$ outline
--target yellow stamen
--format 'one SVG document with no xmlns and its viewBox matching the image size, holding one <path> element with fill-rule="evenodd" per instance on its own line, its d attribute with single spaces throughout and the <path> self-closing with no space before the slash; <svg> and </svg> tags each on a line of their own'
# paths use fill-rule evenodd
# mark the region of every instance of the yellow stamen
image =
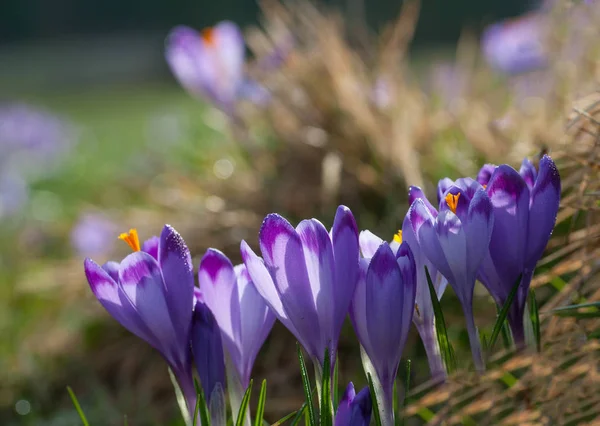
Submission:
<svg viewBox="0 0 600 426">
<path fill-rule="evenodd" d="M 460 197 L 460 193 L 456 194 L 456 195 L 449 193 L 445 196 L 445 200 L 452 212 L 456 214 L 457 204 L 458 206 L 458 201 Z"/>
<path fill-rule="evenodd" d="M 484 184 L 483 186 L 482 184 L 484 190 L 485 189 L 487 188 L 487 185 Z"/>
<path fill-rule="evenodd" d="M 214 36 L 214 31 L 212 27 L 207 27 L 201 31 L 201 36 L 205 43 L 209 45 L 214 45 L 215 41 Z"/>
<path fill-rule="evenodd" d="M 393 241 L 398 243 L 401 244 L 403 240 L 402 237 L 402 230 L 400 230 L 394 235 L 393 240 Z"/>
<path fill-rule="evenodd" d="M 135 228 L 131 228 L 128 233 L 124 233 L 120 234 L 118 238 L 124 241 L 130 246 L 132 250 L 137 252 L 141 250 L 141 248 L 137 231 Z"/>
</svg>

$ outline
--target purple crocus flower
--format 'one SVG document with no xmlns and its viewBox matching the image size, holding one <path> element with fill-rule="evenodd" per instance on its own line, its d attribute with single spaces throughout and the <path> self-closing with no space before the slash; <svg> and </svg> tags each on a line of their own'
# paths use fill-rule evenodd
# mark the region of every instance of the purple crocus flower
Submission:
<svg viewBox="0 0 600 426">
<path fill-rule="evenodd" d="M 318 370 L 323 365 L 325 350 L 329 349 L 332 367 L 335 362 L 339 335 L 357 283 L 359 253 L 357 225 L 351 212 L 346 206 L 340 206 L 337 210 L 331 234 L 317 219 L 303 220 L 295 229 L 287 220 L 276 214 L 270 214 L 264 220 L 259 235 L 259 242 L 263 260 L 255 254 L 244 240 L 241 244 L 241 253 L 249 274 L 258 292 L 280 321 L 292 332 L 308 353 Z"/>
<path fill-rule="evenodd" d="M 511 20 L 494 24 L 487 28 L 482 37 L 482 48 L 486 59 L 491 66 L 500 71 L 507 74 L 518 74 L 542 68 L 547 65 L 547 57 L 543 41 L 543 24 L 538 14 L 534 13 Z"/>
<path fill-rule="evenodd" d="M 206 28 L 200 33 L 189 27 L 181 26 L 174 28 L 166 39 L 166 58 L 172 72 L 184 88 L 192 94 L 209 100 L 218 108 L 231 115 L 234 111 L 234 106 L 244 82 L 244 66 L 245 48 L 243 36 L 238 26 L 230 21 L 224 21 L 211 28 Z"/>
<path fill-rule="evenodd" d="M 520 275 L 521 282 L 508 315 L 508 319 L 514 339 L 518 347 L 524 346 L 524 335 L 523 316 L 530 283 L 537 263 L 542 255 L 554 228 L 560 200 L 561 184 L 557 167 L 550 157 L 546 155 L 540 160 L 539 173 L 530 161 L 525 158 L 519 172 L 507 165 L 501 165 L 496 168 L 486 187 L 494 212 L 494 225 L 489 249 L 479 271 L 479 278 L 500 306 L 504 303 Z"/>
<path fill-rule="evenodd" d="M 196 395 L 192 378 L 192 364 L 190 343 L 194 297 L 194 279 L 190 253 L 182 237 L 169 225 L 165 225 L 159 238 L 150 239 L 144 246 L 149 251 L 142 251 L 136 229 L 120 236 L 135 251 L 120 262 L 109 262 L 101 266 L 88 258 L 84 261 L 85 273 L 92 291 L 104 308 L 127 329 L 147 342 L 161 353 L 169 365 L 178 381 L 187 402 L 191 414 L 194 410 Z"/>
<path fill-rule="evenodd" d="M 478 173 L 477 178 L 476 177 L 477 182 L 485 188 L 487 185 L 491 177 L 497 166 L 493 164 L 485 164 L 480 170 Z"/>
<path fill-rule="evenodd" d="M 199 273 L 199 282 L 206 305 L 211 309 L 220 328 L 224 345 L 228 354 L 229 393 L 232 404 L 233 417 L 237 418 L 240 402 L 249 383 L 254 362 L 259 351 L 271 330 L 275 320 L 275 316 L 257 291 L 251 280 L 245 265 L 238 265 L 234 267 L 228 258 L 221 252 L 215 249 L 208 249 L 200 262 Z"/>
<path fill-rule="evenodd" d="M 71 244 L 78 254 L 83 257 L 92 256 L 101 256 L 110 253 L 115 240 L 115 234 L 117 226 L 107 217 L 101 213 L 86 212 L 81 215 L 71 232 Z"/>
<path fill-rule="evenodd" d="M 481 41 L 484 55 L 490 65 L 500 71 L 507 74 L 518 74 L 539 69 L 545 67 L 548 61 L 543 41 L 544 33 L 544 27 L 539 15 L 535 13 L 522 16 L 515 19 L 494 24 L 488 27 L 483 34 Z"/>
<path fill-rule="evenodd" d="M 341 399 L 336 412 L 334 426 L 369 426 L 372 412 L 372 403 L 370 393 L 368 387 L 363 388 L 357 395 L 354 386 L 350 381 Z"/>
<path fill-rule="evenodd" d="M 213 397 L 213 392 L 219 398 L 219 389 L 225 388 L 225 369 L 223 348 L 220 329 L 214 316 L 204 300 L 204 296 L 198 288 L 194 288 L 194 313 L 193 313 L 191 342 L 194 361 L 200 378 L 200 382 L 207 401 L 210 402 Z"/>
<path fill-rule="evenodd" d="M 364 258 L 360 260 L 360 276 L 350 309 L 350 318 L 360 343 L 365 371 L 371 373 L 376 390 L 378 403 L 383 425 L 393 425 L 393 386 L 401 356 L 408 334 L 413 315 L 416 291 L 416 275 L 414 258 L 410 249 L 406 243 L 402 243 L 395 255 L 388 243 L 383 242 L 370 259 Z"/>
<path fill-rule="evenodd" d="M 416 199 L 411 206 L 408 213 L 411 227 L 425 256 L 448 281 L 453 288 L 463 307 L 476 369 L 481 372 L 485 369 L 477 331 L 475 326 L 472 309 L 473 293 L 478 270 L 489 245 L 494 220 L 491 202 L 484 189 L 474 180 L 466 178 L 459 180 L 448 189 L 440 205 L 439 215 L 435 217 L 421 198 Z"/>
</svg>

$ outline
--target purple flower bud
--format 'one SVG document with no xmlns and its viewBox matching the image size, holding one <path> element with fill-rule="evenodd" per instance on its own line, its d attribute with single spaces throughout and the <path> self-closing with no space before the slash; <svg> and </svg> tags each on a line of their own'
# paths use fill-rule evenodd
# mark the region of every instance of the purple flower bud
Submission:
<svg viewBox="0 0 600 426">
<path fill-rule="evenodd" d="M 372 411 L 372 402 L 368 386 L 364 388 L 357 394 L 355 392 L 354 385 L 350 381 L 343 395 L 336 412 L 334 426 L 368 426 L 370 422 Z"/>
<path fill-rule="evenodd" d="M 241 245 L 242 256 L 250 277 L 259 293 L 280 321 L 291 331 L 313 359 L 323 365 L 325 350 L 329 349 L 332 362 L 334 366 L 339 335 L 352 298 L 358 277 L 358 263 L 359 255 L 357 226 L 350 210 L 341 205 L 337 211 L 331 235 L 317 219 L 303 220 L 295 230 L 288 221 L 276 214 L 270 214 L 265 218 L 259 234 L 260 247 L 263 258 L 257 257 L 244 240 Z"/>
<path fill-rule="evenodd" d="M 393 424 L 392 394 L 393 386 L 401 356 L 408 334 L 414 311 L 416 288 L 416 275 L 414 258 L 410 249 L 406 243 L 401 244 L 396 255 L 385 241 L 379 247 L 371 259 L 363 258 L 360 262 L 360 276 L 350 309 L 350 317 L 357 336 L 374 370 L 377 387 L 381 389 L 377 396 L 382 417 L 386 419 L 388 424 Z M 370 366 L 365 365 L 365 370 L 370 370 Z"/>
</svg>

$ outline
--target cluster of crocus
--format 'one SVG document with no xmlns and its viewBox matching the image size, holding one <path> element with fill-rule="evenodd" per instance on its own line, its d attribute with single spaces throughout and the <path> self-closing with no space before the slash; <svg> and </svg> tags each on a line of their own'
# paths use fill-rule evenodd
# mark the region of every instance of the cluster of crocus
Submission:
<svg viewBox="0 0 600 426">
<path fill-rule="evenodd" d="M 520 285 L 508 318 L 517 346 L 524 344 L 523 314 L 531 278 L 555 225 L 560 193 L 560 179 L 555 165 L 548 155 L 540 160 L 539 171 L 526 159 L 519 172 L 507 165 L 484 165 L 476 179 L 441 180 L 438 185 L 438 209 L 433 206 L 418 187 L 409 190 L 410 207 L 399 231 L 389 244 L 367 230 L 360 233 L 353 215 L 347 207 L 339 206 L 330 231 L 317 219 L 304 220 L 295 227 L 277 213 L 266 216 L 258 236 L 261 258 L 242 240 L 241 246 L 242 265 L 233 266 L 229 259 L 217 249 L 208 249 L 200 262 L 198 273 L 199 288 L 195 286 L 191 256 L 182 238 L 168 225 L 160 235 L 140 244 L 135 229 L 120 236 L 134 251 L 119 264 L 111 261 L 101 267 L 87 258 L 84 269 L 93 292 L 107 311 L 129 330 L 161 352 L 178 381 L 192 413 L 196 401 L 191 365 L 195 363 L 202 389 L 216 410 L 214 423 L 223 424 L 224 387 L 229 394 L 234 416 L 238 413 L 243 392 L 249 383 L 254 361 L 277 318 L 296 338 L 313 360 L 318 384 L 325 365 L 335 366 L 341 327 L 348 314 L 359 341 L 364 369 L 372 379 L 378 411 L 383 426 L 394 424 L 393 386 L 411 323 L 415 324 L 425 346 L 433 377 L 444 378 L 445 371 L 437 344 L 433 306 L 426 269 L 431 277 L 435 297 L 441 298 L 447 283 L 452 286 L 463 307 L 476 369 L 482 372 L 485 367 L 473 314 L 473 294 L 476 280 L 483 282 L 499 305 L 504 303 L 516 282 Z M 368 425 L 372 402 L 367 388 L 356 395 L 350 383 L 337 410 L 335 425 Z M 249 413 L 243 413 L 249 424 Z"/>
<path fill-rule="evenodd" d="M 241 29 L 235 24 L 228 21 L 223 21 L 212 27 L 204 29 L 200 32 L 188 27 L 180 26 L 173 29 L 167 38 L 165 52 L 167 62 L 174 75 L 183 87 L 191 94 L 209 102 L 222 111 L 230 116 L 235 116 L 235 107 L 238 100 L 245 99 L 262 106 L 269 101 L 269 94 L 267 90 L 255 81 L 248 77 L 245 72 L 245 44 Z M 275 68 L 282 62 L 288 48 L 281 48 L 262 60 L 266 67 Z"/>
</svg>

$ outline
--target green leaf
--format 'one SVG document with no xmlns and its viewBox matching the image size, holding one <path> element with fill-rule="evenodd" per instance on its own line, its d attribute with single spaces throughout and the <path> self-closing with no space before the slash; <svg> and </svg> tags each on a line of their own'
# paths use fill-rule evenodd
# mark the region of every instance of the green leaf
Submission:
<svg viewBox="0 0 600 426">
<path fill-rule="evenodd" d="M 444 317 L 436 292 L 427 267 L 424 266 L 429 289 L 431 301 L 433 306 L 436 332 L 441 354 L 447 373 L 451 373 L 456 368 L 456 362 L 453 349 L 448 338 Z"/>
<path fill-rule="evenodd" d="M 84 426 L 89 426 L 89 423 L 78 401 L 78 400 L 70 386 L 67 386 L 67 390 L 69 394 L 75 408 Z"/>
<path fill-rule="evenodd" d="M 253 384 L 253 380 L 251 379 L 249 384 L 245 392 L 241 402 L 240 407 L 235 425 L 238 426 L 244 426 L 245 419 L 247 412 L 251 394 Z"/>
<path fill-rule="evenodd" d="M 339 404 L 339 395 L 338 382 L 339 368 L 338 370 L 339 362 L 339 356 L 338 358 L 336 354 L 336 361 L 334 369 L 333 378 L 333 404 L 334 410 L 337 410 L 337 408 Z"/>
<path fill-rule="evenodd" d="M 298 411 L 296 416 L 292 422 L 291 426 L 297 426 L 297 425 L 304 415 L 306 414 L 307 410 L 307 404 L 305 401 Z"/>
<path fill-rule="evenodd" d="M 541 352 L 541 334 L 540 327 L 539 310 L 536 297 L 535 292 L 531 287 L 529 296 L 530 300 L 530 316 L 533 328 L 536 345 L 537 352 Z"/>
<path fill-rule="evenodd" d="M 398 404 L 399 400 L 398 395 L 398 391 L 397 387 L 398 381 L 396 380 L 394 381 L 393 390 L 393 398 L 392 405 L 393 403 L 392 409 L 394 413 L 395 422 L 395 426 L 399 426 L 400 422 L 400 419 L 398 415 L 399 409 Z"/>
<path fill-rule="evenodd" d="M 489 344 L 489 350 L 490 352 L 493 348 L 499 335 L 504 323 L 506 320 L 510 307 L 512 303 L 515 298 L 517 291 L 521 282 L 522 275 L 519 275 L 508 296 L 498 315 L 492 331 Z"/>
<path fill-rule="evenodd" d="M 409 358 L 406 363 L 405 380 L 404 386 L 405 386 L 404 393 L 403 410 L 407 406 L 408 402 L 408 395 L 410 388 L 411 366 L 411 361 Z M 401 416 L 399 410 L 394 409 L 394 413 L 396 421 L 394 422 L 397 424 L 404 424 L 404 416 Z M 394 402 L 397 404 L 397 397 L 396 395 Z M 393 387 L 396 388 L 396 382 Z"/>
<path fill-rule="evenodd" d="M 590 302 L 588 303 L 584 303 L 572 305 L 556 308 L 551 311 L 557 315 L 562 316 L 575 316 L 582 313 L 578 309 L 594 308 L 598 311 L 586 312 L 584 313 L 589 313 L 593 314 L 600 313 L 600 302 Z"/>
<path fill-rule="evenodd" d="M 129 426 L 128 422 L 128 418 L 127 415 L 124 415 L 124 426 Z"/>
<path fill-rule="evenodd" d="M 510 349 L 512 347 L 513 341 L 509 325 L 507 320 L 506 320 L 502 322 L 501 334 L 504 348 L 506 349 Z M 496 305 L 497 311 L 497 315 L 500 315 L 501 310 L 498 305 Z M 491 347 L 487 349 L 491 350 Z"/>
<path fill-rule="evenodd" d="M 310 381 L 308 375 L 304 358 L 300 344 L 297 341 L 297 353 L 300 364 L 302 381 L 303 383 L 303 388 L 307 405 L 309 422 L 311 426 L 316 426 L 316 420 L 315 416 L 311 390 L 310 385 Z"/>
<path fill-rule="evenodd" d="M 167 370 L 175 392 L 176 398 L 177 403 L 186 426 L 192 425 L 192 420 L 189 413 L 186 400 L 180 387 L 176 377 L 170 367 Z"/>
<path fill-rule="evenodd" d="M 197 393 L 197 395 L 196 402 L 194 412 L 194 416 L 192 420 L 192 424 L 193 426 L 197 426 L 197 423 L 199 412 L 201 402 L 200 397 Z"/>
<path fill-rule="evenodd" d="M 375 425 L 377 426 L 381 426 L 381 419 L 379 411 L 379 406 L 377 402 L 377 396 L 374 389 L 373 381 L 372 377 L 370 373 L 367 373 L 368 384 L 369 386 L 372 402 L 373 411 L 373 415 L 375 419 Z"/>
<path fill-rule="evenodd" d="M 331 400 L 331 370 L 329 349 L 325 348 L 325 353 L 322 378 L 321 390 L 320 413 L 320 426 L 332 426 L 333 420 Z"/>
<path fill-rule="evenodd" d="M 266 379 L 263 379 L 260 390 L 259 399 L 257 406 L 255 421 L 255 426 L 262 426 L 264 414 L 266 399 L 266 394 L 267 384 Z"/>
<path fill-rule="evenodd" d="M 304 403 L 300 410 L 294 411 L 288 414 L 277 421 L 270 426 L 279 426 L 295 416 L 300 417 L 301 417 L 302 411 L 305 407 Z"/>
<path fill-rule="evenodd" d="M 202 388 L 194 377 L 194 385 L 196 390 L 197 396 L 197 405 L 199 412 L 202 426 L 211 424 L 210 418 L 209 411 L 206 399 Z M 197 415 L 194 420 L 194 425 L 197 421 Z"/>
</svg>

